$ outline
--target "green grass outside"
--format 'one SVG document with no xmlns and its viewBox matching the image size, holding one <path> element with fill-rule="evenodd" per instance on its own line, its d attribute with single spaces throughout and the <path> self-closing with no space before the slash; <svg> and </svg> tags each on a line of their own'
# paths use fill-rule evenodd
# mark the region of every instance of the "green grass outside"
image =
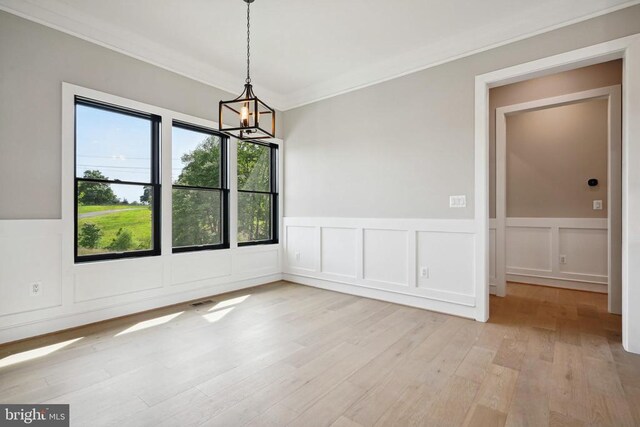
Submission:
<svg viewBox="0 0 640 427">
<path fill-rule="evenodd" d="M 78 208 L 78 213 L 81 214 L 102 211 L 112 210 L 133 209 L 148 209 L 148 206 L 138 205 L 139 206 L 133 205 L 89 205 L 85 206 L 81 204 Z"/>
<path fill-rule="evenodd" d="M 136 250 L 151 249 L 152 223 L 151 210 L 149 206 L 114 205 L 112 206 L 79 206 L 79 213 L 93 212 L 107 210 L 111 210 L 134 209 L 121 212 L 117 212 L 86 218 L 79 218 L 78 223 L 79 231 L 84 223 L 92 223 L 99 227 L 103 234 L 98 244 L 98 248 L 92 249 L 78 247 L 78 254 L 83 255 L 110 252 L 107 248 L 115 237 L 120 228 L 127 229 L 131 232 L 133 239 L 133 246 L 128 250 Z M 91 208 L 87 211 L 83 211 L 82 208 Z"/>
</svg>

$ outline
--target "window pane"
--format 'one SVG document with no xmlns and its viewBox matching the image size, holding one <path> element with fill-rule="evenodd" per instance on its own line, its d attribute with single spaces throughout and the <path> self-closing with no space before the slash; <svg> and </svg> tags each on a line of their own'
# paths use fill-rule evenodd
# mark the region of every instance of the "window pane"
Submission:
<svg viewBox="0 0 640 427">
<path fill-rule="evenodd" d="M 77 232 L 78 252 L 79 256 L 153 249 L 152 206 L 152 187 L 148 186 L 117 184 L 108 184 L 78 181 L 77 185 L 78 203 L 78 225 Z"/>
<path fill-rule="evenodd" d="M 222 201 L 222 192 L 217 190 L 199 190 L 180 188 L 173 188 L 173 214 L 172 229 L 173 247 L 180 247 L 219 244 L 223 242 Z"/>
<path fill-rule="evenodd" d="M 238 184 L 239 190 L 261 191 L 270 192 L 270 147 L 249 142 L 239 141 L 237 152 Z"/>
<path fill-rule="evenodd" d="M 172 180 L 174 184 L 194 186 L 214 187 L 221 188 L 221 137 L 193 130 L 173 126 L 172 139 Z"/>
<path fill-rule="evenodd" d="M 271 222 L 272 196 L 268 194 L 252 193 L 238 193 L 238 242 L 246 242 L 268 240 L 272 239 L 271 232 Z"/>
<path fill-rule="evenodd" d="M 78 104 L 76 108 L 76 176 L 90 178 L 151 183 L 151 120 L 105 110 L 99 108 Z"/>
</svg>

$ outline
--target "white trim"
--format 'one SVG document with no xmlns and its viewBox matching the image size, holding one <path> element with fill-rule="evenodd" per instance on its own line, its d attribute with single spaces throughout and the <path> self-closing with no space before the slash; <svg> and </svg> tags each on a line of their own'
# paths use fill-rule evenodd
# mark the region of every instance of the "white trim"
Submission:
<svg viewBox="0 0 640 427">
<path fill-rule="evenodd" d="M 507 219 L 506 198 L 507 140 L 506 119 L 509 115 L 582 102 L 595 99 L 606 99 L 608 104 L 608 166 L 608 217 L 607 221 L 608 239 L 608 307 L 610 312 L 620 314 L 621 310 L 621 236 L 616 226 L 621 226 L 621 183 L 618 177 L 621 176 L 621 85 L 604 87 L 500 107 L 496 109 L 496 294 L 501 297 L 506 295 L 507 268 L 506 263 L 506 228 L 513 219 Z M 558 227 L 564 227 L 555 221 L 551 226 L 554 236 L 554 245 L 558 244 Z M 532 220 L 520 221 L 530 227 Z M 589 281 L 599 282 L 603 278 L 595 277 Z M 553 261 L 554 267 L 558 260 L 554 257 Z M 583 228 L 596 228 L 583 225 Z"/>
<path fill-rule="evenodd" d="M 62 209 L 63 234 L 73 240 L 74 231 L 74 197 L 73 193 L 74 173 L 74 143 L 75 97 L 79 96 L 100 101 L 119 106 L 160 116 L 162 120 L 162 131 L 161 182 L 166 183 L 162 187 L 162 256 L 167 258 L 172 256 L 171 224 L 172 198 L 171 184 L 172 180 L 171 149 L 172 127 L 173 121 L 179 121 L 217 130 L 218 122 L 193 116 L 99 91 L 68 83 L 62 82 Z M 231 137 L 229 145 L 230 157 L 229 161 L 230 217 L 230 249 L 237 249 L 237 164 L 230 161 L 236 159 L 237 140 Z M 281 139 L 273 138 L 268 141 L 278 146 L 279 221 L 282 226 L 283 198 L 283 171 L 284 145 Z M 73 243 L 65 242 L 64 263 L 65 268 L 72 268 L 74 264 L 73 255 Z M 220 254 L 226 250 L 219 250 Z"/>
<path fill-rule="evenodd" d="M 553 277 L 541 276 L 527 275 L 507 274 L 507 278 L 510 283 L 515 284 L 521 283 L 552 287 L 575 290 L 607 294 L 607 285 L 588 282 L 583 282 L 572 280 L 564 280 Z"/>
<path fill-rule="evenodd" d="M 22 0 L 1 0 L 0 9 L 21 17 L 151 64 L 199 82 L 233 93 L 242 87 L 243 82 L 237 76 L 222 70 L 215 66 L 140 37 L 135 34 L 125 32 L 121 29 L 95 19 L 55 0 L 49 0 L 48 4 Z M 351 92 L 477 54 L 604 15 L 639 4 L 640 0 L 631 0 L 624 3 L 550 26 L 456 55 L 444 57 L 434 61 L 434 51 L 427 48 L 402 56 L 405 65 L 399 64 L 400 58 L 381 62 L 377 65 L 358 70 L 358 74 L 350 76 L 341 75 L 331 80 L 316 83 L 304 89 L 291 93 L 279 93 L 260 86 L 256 88 L 273 107 L 281 111 L 286 111 L 325 99 Z"/>
<path fill-rule="evenodd" d="M 515 217 L 506 218 L 506 227 L 541 227 L 548 228 L 557 227 L 562 228 L 595 229 L 608 229 L 608 220 L 604 218 L 537 218 Z"/>
<path fill-rule="evenodd" d="M 473 220 L 455 219 L 433 219 L 411 218 L 349 218 L 313 217 L 288 217 L 284 217 L 287 226 L 320 227 L 345 228 L 359 228 L 402 231 L 410 229 L 414 229 L 418 231 L 440 231 L 447 232 L 468 233 L 472 234 L 476 232 Z"/>
<path fill-rule="evenodd" d="M 475 307 L 460 303 L 449 301 L 445 299 L 429 298 L 425 298 L 405 293 L 372 287 L 359 285 L 349 282 L 338 280 L 334 280 L 293 273 L 284 273 L 282 279 L 295 283 L 348 294 L 400 304 L 458 316 L 473 319 L 475 314 Z"/>
<path fill-rule="evenodd" d="M 572 51 L 476 76 L 475 81 L 475 152 L 476 224 L 480 243 L 478 253 L 479 262 L 476 268 L 479 279 L 476 283 L 478 296 L 488 296 L 490 284 L 488 274 L 488 242 L 484 237 L 488 231 L 489 201 L 487 187 L 489 169 L 487 155 L 489 146 L 488 127 L 488 89 L 492 87 L 593 64 L 612 59 L 624 58 L 623 73 L 624 100 L 623 119 L 623 202 L 622 291 L 623 347 L 629 351 L 640 352 L 640 330 L 636 329 L 639 322 L 636 318 L 640 313 L 632 313 L 640 298 L 640 290 L 630 289 L 630 283 L 640 283 L 640 267 L 635 267 L 640 253 L 640 244 L 637 231 L 640 227 L 640 171 L 634 170 L 628 166 L 631 161 L 637 163 L 640 158 L 640 149 L 636 146 L 640 138 L 640 123 L 636 118 L 640 113 L 640 83 L 637 78 L 640 73 L 640 35 L 635 35 Z M 479 310 L 482 317 L 489 317 L 489 307 L 479 299 Z M 630 325 L 637 325 L 634 329 L 630 331 Z M 630 259 L 635 261 L 631 267 Z M 632 315 L 635 322 L 630 322 Z"/>
<path fill-rule="evenodd" d="M 84 14 L 80 13 L 56 0 L 49 0 L 45 3 L 25 0 L 0 0 L 0 10 L 7 12 L 97 45 L 136 59 L 190 79 L 235 95 L 244 87 L 244 77 L 224 71 L 212 64 L 206 63 L 196 58 L 190 57 L 133 33 L 124 31 L 107 23 L 106 28 L 100 28 L 101 24 L 106 24 Z M 270 105 L 277 109 L 284 104 L 285 99 L 278 93 L 258 85 L 254 85 L 255 90 L 268 100 Z M 54 10 L 56 5 L 61 11 Z"/>
</svg>

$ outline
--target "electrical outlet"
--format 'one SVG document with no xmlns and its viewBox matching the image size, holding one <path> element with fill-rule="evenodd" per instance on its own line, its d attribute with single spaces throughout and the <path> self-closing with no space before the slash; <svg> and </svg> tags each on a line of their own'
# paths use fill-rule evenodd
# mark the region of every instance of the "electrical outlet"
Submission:
<svg viewBox="0 0 640 427">
<path fill-rule="evenodd" d="M 38 281 L 39 282 L 34 282 L 29 285 L 29 292 L 31 296 L 40 296 L 42 292 L 42 283 Z"/>
<path fill-rule="evenodd" d="M 429 268 L 427 267 L 422 267 L 420 271 L 420 276 L 425 278 L 429 278 Z"/>
<path fill-rule="evenodd" d="M 566 255 L 560 255 L 560 264 L 565 264 L 567 263 L 567 259 Z"/>
<path fill-rule="evenodd" d="M 601 200 L 593 200 L 593 210 L 602 210 L 603 208 L 603 201 Z"/>
<path fill-rule="evenodd" d="M 295 257 L 296 261 L 300 261 L 301 259 L 301 254 L 300 252 L 296 252 L 295 255 Z"/>
</svg>

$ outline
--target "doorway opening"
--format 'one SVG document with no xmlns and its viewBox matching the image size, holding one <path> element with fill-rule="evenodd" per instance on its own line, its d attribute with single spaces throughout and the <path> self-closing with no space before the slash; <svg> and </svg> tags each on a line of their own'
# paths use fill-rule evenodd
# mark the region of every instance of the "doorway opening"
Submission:
<svg viewBox="0 0 640 427">
<path fill-rule="evenodd" d="M 490 125 L 490 224 L 489 237 L 491 241 L 490 263 L 492 292 L 499 296 L 508 295 L 507 282 L 525 283 L 608 294 L 608 312 L 621 314 L 622 191 L 621 104 L 622 60 L 614 60 L 493 88 L 489 94 L 490 109 L 495 116 Z"/>
<path fill-rule="evenodd" d="M 640 312 L 632 309 L 640 303 L 640 294 L 636 286 L 640 281 L 640 264 L 634 261 L 640 258 L 640 248 L 637 231 L 640 227 L 640 169 L 632 167 L 640 160 L 640 121 L 634 119 L 640 112 L 640 82 L 637 78 L 640 73 L 640 34 L 621 38 L 501 69 L 476 76 L 475 81 L 475 165 L 474 207 L 476 230 L 476 255 L 475 259 L 476 283 L 475 308 L 477 321 L 487 321 L 490 315 L 489 298 L 490 292 L 489 183 L 489 89 L 500 86 L 618 59 L 622 59 L 623 78 L 622 87 L 623 108 L 622 113 L 622 303 L 622 344 L 625 350 L 640 354 L 640 328 L 635 327 L 640 323 Z"/>
</svg>

